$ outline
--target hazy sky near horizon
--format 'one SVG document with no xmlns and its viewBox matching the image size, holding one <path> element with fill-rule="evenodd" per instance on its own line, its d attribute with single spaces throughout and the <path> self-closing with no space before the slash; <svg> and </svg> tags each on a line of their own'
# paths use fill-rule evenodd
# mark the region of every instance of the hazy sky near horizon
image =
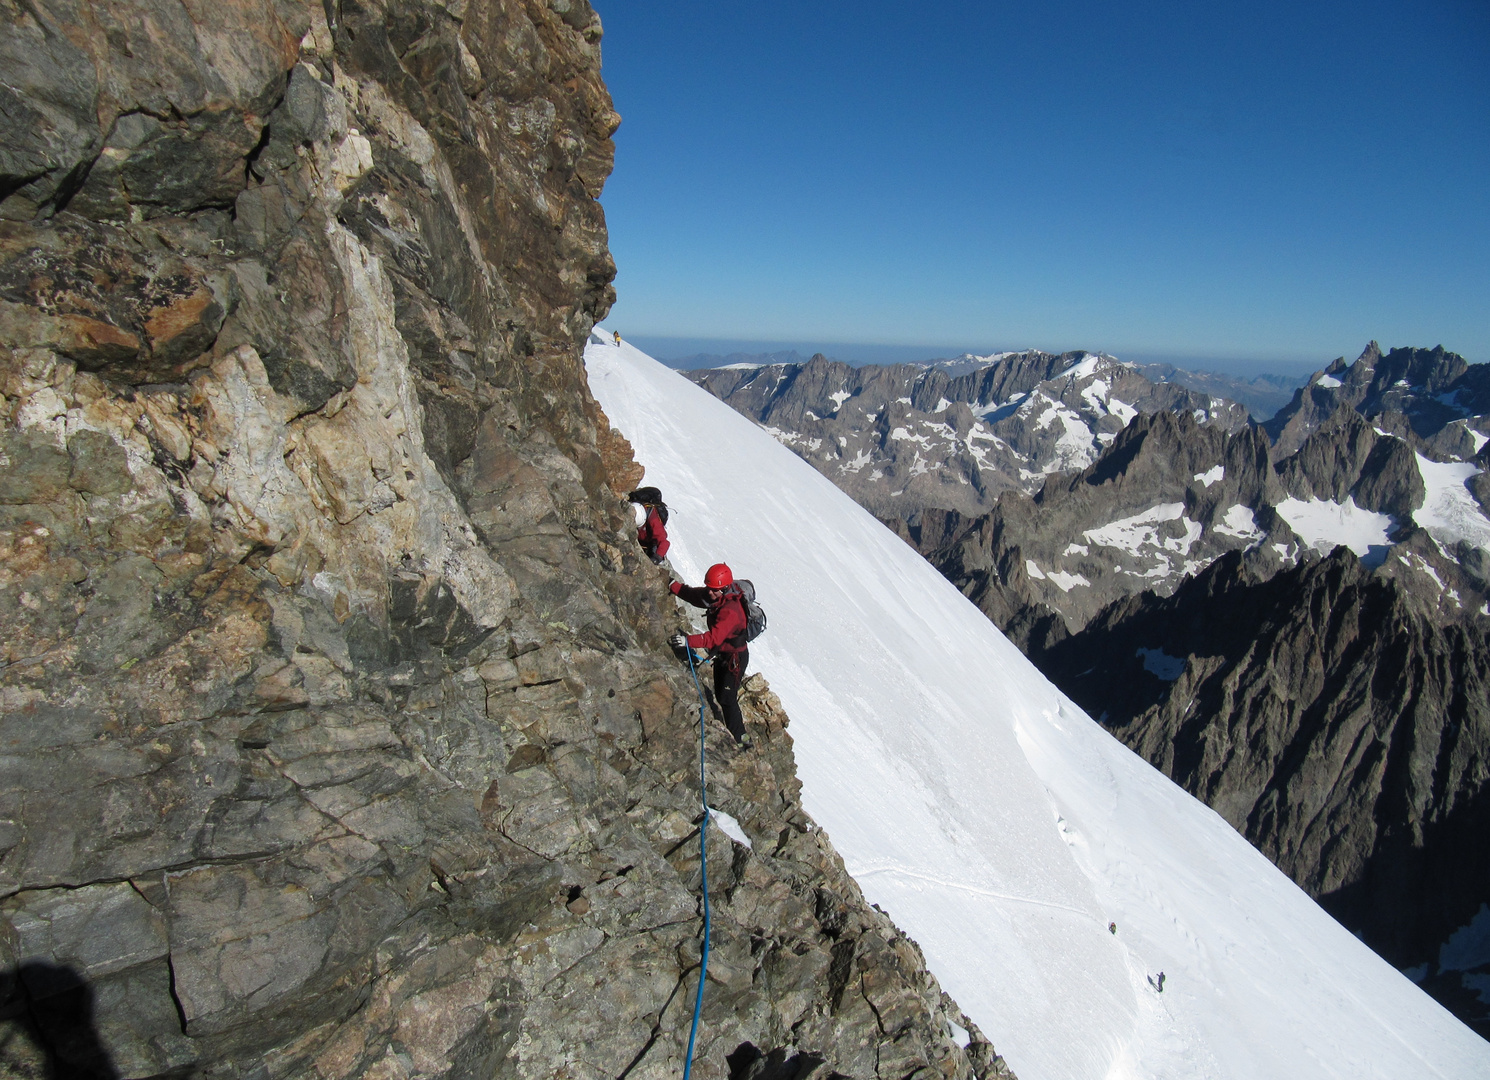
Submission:
<svg viewBox="0 0 1490 1080">
<path fill-rule="evenodd" d="M 1490 5 L 1481 0 L 1262 2 L 1246 5 L 1068 0 L 1043 3 L 722 0 L 594 0 L 605 25 L 603 73 L 621 116 L 615 170 L 603 194 L 620 298 L 607 324 L 640 336 L 891 343 L 968 348 L 1066 348 L 1289 361 L 1356 354 L 1373 337 L 1385 346 L 1442 344 L 1474 361 L 1490 361 Z"/>
</svg>

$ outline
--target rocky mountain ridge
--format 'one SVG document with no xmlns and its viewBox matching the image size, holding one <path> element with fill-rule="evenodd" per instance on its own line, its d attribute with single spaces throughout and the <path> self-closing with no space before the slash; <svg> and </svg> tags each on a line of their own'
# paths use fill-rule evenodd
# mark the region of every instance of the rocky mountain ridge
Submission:
<svg viewBox="0 0 1490 1080">
<path fill-rule="evenodd" d="M 1034 498 L 1008 494 L 991 513 L 971 519 L 949 512 L 925 511 L 913 527 L 900 520 L 893 525 L 1002 626 L 1028 646 L 1031 640 L 1014 627 L 1042 625 L 1048 635 L 1077 630 L 1107 604 L 1148 590 L 1165 596 L 1227 551 L 1243 552 L 1252 571 L 1264 575 L 1321 557 L 1344 540 L 1383 575 L 1419 579 L 1409 590 L 1424 609 L 1455 620 L 1483 620 L 1490 595 L 1486 550 L 1490 521 L 1466 489 L 1459 503 L 1466 521 L 1441 524 L 1424 479 L 1424 469 L 1405 440 L 1379 433 L 1356 414 L 1342 411 L 1312 435 L 1295 455 L 1275 464 L 1264 433 L 1255 427 L 1231 437 L 1204 430 L 1185 417 L 1156 414 L 1131 423 L 1104 458 L 1074 477 L 1052 478 Z"/>
<path fill-rule="evenodd" d="M 1344 407 L 1417 444 L 1434 459 L 1472 459 L 1484 446 L 1489 432 L 1484 418 L 1490 413 L 1490 365 L 1470 365 L 1461 357 L 1442 348 L 1394 348 L 1384 355 L 1374 340 L 1352 364 L 1339 357 L 1323 371 L 1315 374 L 1265 426 L 1280 454 L 1292 453 L 1313 431 Z"/>
<path fill-rule="evenodd" d="M 1255 569 L 1268 572 L 1325 554 L 1346 533 L 1369 563 L 1381 564 L 1393 543 L 1405 544 L 1389 572 L 1405 565 L 1425 578 L 1417 593 L 1452 617 L 1474 617 L 1486 601 L 1486 568 L 1476 539 L 1486 500 L 1479 487 L 1454 512 L 1470 522 L 1440 522 L 1424 477 L 1459 460 L 1469 472 L 1484 446 L 1484 415 L 1453 410 L 1410 379 L 1392 392 L 1400 404 L 1411 385 L 1416 419 L 1380 406 L 1368 417 L 1343 400 L 1318 418 L 1321 374 L 1295 393 L 1288 430 L 1308 433 L 1277 445 L 1235 405 L 1198 407 L 1187 391 L 1158 387 L 1108 357 L 1010 353 L 957 378 L 917 366 L 854 368 L 818 359 L 806 364 L 700 371 L 689 376 L 762 425 L 905 536 L 1019 640 L 1076 629 L 1108 603 L 1150 588 L 1165 595 L 1226 551 L 1245 550 Z M 1441 350 L 1419 363 L 1423 378 L 1472 402 L 1477 369 Z M 1354 366 L 1331 365 L 1355 386 L 1373 362 L 1374 343 Z M 1415 515 L 1425 515 L 1431 534 L 1414 543 Z M 1085 465 L 1074 476 L 1060 468 L 1071 461 Z M 1401 361 L 1383 365 L 1397 383 Z M 1490 471 L 1469 479 L 1483 487 Z M 983 515 L 965 506 L 989 503 Z M 1144 406 L 1129 413 L 1128 399 Z"/>
<path fill-rule="evenodd" d="M 700 370 L 688 377 L 768 430 L 872 512 L 881 517 L 911 517 L 925 507 L 950 509 L 970 515 L 993 506 L 1006 490 L 1035 492 L 1049 474 L 1082 468 L 1091 463 L 1135 414 L 1184 410 L 1198 415 L 1202 423 L 1231 431 L 1247 425 L 1241 406 L 1142 378 L 1129 366 L 1103 354 L 1006 353 L 955 377 L 935 366 L 907 365 L 854 367 L 818 356 L 804 364 Z"/>
<path fill-rule="evenodd" d="M 615 296 L 599 192 L 611 166 L 617 117 L 599 74 L 601 21 L 585 0 L 102 2 L 39 0 L 5 5 L 0 172 L 0 629 L 4 783 L 0 787 L 0 1073 L 112 1077 L 653 1077 L 679 1072 L 698 957 L 697 700 L 662 643 L 676 620 L 657 571 L 638 557 L 623 493 L 641 473 L 589 394 L 579 349 Z M 865 901 L 803 810 L 780 705 L 758 678 L 744 696 L 759 749 L 741 755 L 710 722 L 710 803 L 736 819 L 745 842 L 710 833 L 715 933 L 697 1076 L 1007 1076 L 1001 1059 L 925 970 L 917 948 Z"/>
</svg>

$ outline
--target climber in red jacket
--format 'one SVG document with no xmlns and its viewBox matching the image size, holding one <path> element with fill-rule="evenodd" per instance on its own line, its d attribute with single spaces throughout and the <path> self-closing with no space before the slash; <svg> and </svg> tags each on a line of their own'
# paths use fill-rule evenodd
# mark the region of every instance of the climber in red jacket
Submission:
<svg viewBox="0 0 1490 1080">
<path fill-rule="evenodd" d="M 661 498 L 660 490 L 655 487 L 645 487 L 629 493 L 628 500 L 644 508 L 644 519 L 637 532 L 638 541 L 651 561 L 659 565 L 664 562 L 670 545 L 666 529 L 668 510 Z"/>
<path fill-rule="evenodd" d="M 665 526 L 656 506 L 648 506 L 646 510 L 646 516 L 642 525 L 638 530 L 638 540 L 648 556 L 654 563 L 659 565 L 664 562 L 670 545 Z"/>
<path fill-rule="evenodd" d="M 749 661 L 747 642 L 747 615 L 744 601 L 726 564 L 718 563 L 707 569 L 704 588 L 687 586 L 676 580 L 669 586 L 674 595 L 694 606 L 706 609 L 707 630 L 700 634 L 673 636 L 669 643 L 677 650 L 697 648 L 707 650 L 713 658 L 715 695 L 727 727 L 739 745 L 750 746 L 738 700 L 739 688 Z"/>
</svg>

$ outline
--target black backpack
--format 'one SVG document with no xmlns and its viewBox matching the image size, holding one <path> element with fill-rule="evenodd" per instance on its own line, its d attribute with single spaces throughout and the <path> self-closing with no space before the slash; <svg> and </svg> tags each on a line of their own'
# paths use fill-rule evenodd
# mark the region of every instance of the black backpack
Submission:
<svg viewBox="0 0 1490 1080">
<path fill-rule="evenodd" d="M 655 507 L 663 524 L 667 525 L 669 514 L 667 506 L 662 500 L 660 489 L 654 486 L 650 486 L 634 490 L 627 495 L 628 501 L 648 507 Z"/>
<path fill-rule="evenodd" d="M 767 629 L 767 617 L 762 607 L 757 603 L 753 584 L 747 579 L 736 579 L 734 583 L 745 611 L 747 620 L 746 637 L 747 642 L 753 640 Z"/>
</svg>

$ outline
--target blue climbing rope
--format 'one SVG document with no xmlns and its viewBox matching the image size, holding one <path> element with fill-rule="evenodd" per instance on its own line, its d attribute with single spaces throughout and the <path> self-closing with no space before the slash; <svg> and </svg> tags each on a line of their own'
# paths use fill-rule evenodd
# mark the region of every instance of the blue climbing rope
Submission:
<svg viewBox="0 0 1490 1080">
<path fill-rule="evenodd" d="M 703 818 L 700 828 L 700 846 L 704 927 L 700 970 L 692 1021 L 685 1060 L 684 1080 L 689 1080 L 696 1036 L 700 1017 L 709 952 L 710 926 L 710 912 L 708 894 L 706 835 L 710 817 L 705 784 L 705 718 L 706 704 L 694 660 L 693 649 L 686 646 L 688 654 L 690 671 L 700 700 L 700 748 L 699 761 L 700 795 L 703 811 Z"/>
</svg>

